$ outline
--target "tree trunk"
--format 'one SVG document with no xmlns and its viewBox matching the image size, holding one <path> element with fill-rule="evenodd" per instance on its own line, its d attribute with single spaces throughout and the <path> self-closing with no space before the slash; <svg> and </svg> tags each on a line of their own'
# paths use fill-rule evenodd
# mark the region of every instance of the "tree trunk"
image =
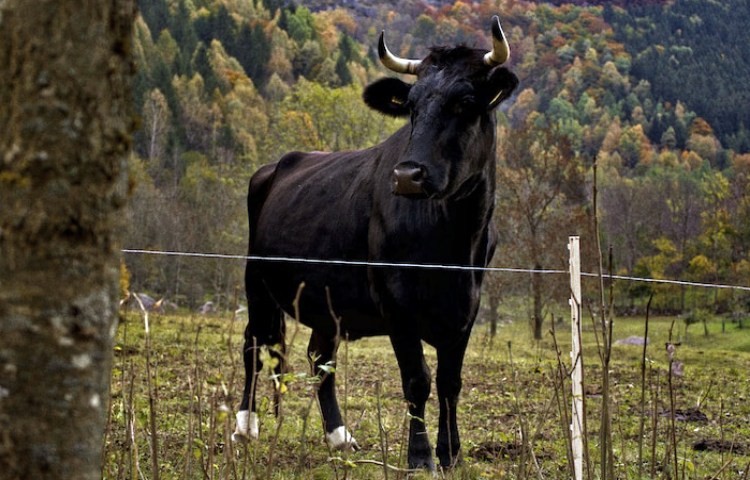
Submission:
<svg viewBox="0 0 750 480">
<path fill-rule="evenodd" d="M 543 284 L 542 275 L 539 273 L 532 273 L 532 296 L 533 302 L 532 325 L 533 335 L 535 340 L 542 340 L 543 314 L 543 301 L 542 297 L 543 289 Z M 541 264 L 537 263 L 533 266 L 535 270 L 541 270 L 542 268 Z"/>
<path fill-rule="evenodd" d="M 499 296 L 491 292 L 489 295 L 489 306 L 490 336 L 491 340 L 495 338 L 497 332 L 498 316 L 498 310 L 500 303 Z"/>
<path fill-rule="evenodd" d="M 115 331 L 118 289 L 120 216 L 129 190 L 126 167 L 133 124 L 130 93 L 132 72 L 131 41 L 134 6 L 133 0 L 88 1 L 70 0 L 6 0 L 0 2 L 0 130 L 0 479 L 101 479 L 102 439 L 107 417 L 112 343 Z"/>
</svg>

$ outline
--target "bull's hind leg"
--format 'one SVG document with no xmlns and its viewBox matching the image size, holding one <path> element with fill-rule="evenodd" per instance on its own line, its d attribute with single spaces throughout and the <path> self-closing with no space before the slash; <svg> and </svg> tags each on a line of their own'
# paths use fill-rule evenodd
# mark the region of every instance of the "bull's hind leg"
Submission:
<svg viewBox="0 0 750 480">
<path fill-rule="evenodd" d="M 335 392 L 335 365 L 333 361 L 336 353 L 337 342 L 335 338 L 331 338 L 323 334 L 313 331 L 308 347 L 308 353 L 313 371 L 313 375 L 319 375 L 321 379 L 317 393 L 324 426 L 326 440 L 330 448 L 337 450 L 341 450 L 349 448 L 359 449 L 357 442 L 344 425 Z"/>
<path fill-rule="evenodd" d="M 248 313 L 249 319 L 244 336 L 243 358 L 245 370 L 245 384 L 239 410 L 236 417 L 236 429 L 231 438 L 235 441 L 250 438 L 258 438 L 259 429 L 256 405 L 256 391 L 258 379 L 263 366 L 259 353 L 261 347 L 266 346 L 270 347 L 271 357 L 277 359 L 274 370 L 277 375 L 284 371 L 284 339 L 285 327 L 282 311 L 271 297 L 257 275 L 252 274 L 249 265 L 246 274 L 246 284 L 248 303 Z M 278 409 L 278 389 L 274 396 Z"/>
<path fill-rule="evenodd" d="M 269 352 L 270 357 L 272 358 L 274 375 L 274 384 L 273 405 L 275 416 L 278 417 L 280 413 L 280 406 L 282 390 L 282 385 L 285 380 L 283 379 L 282 375 L 287 372 L 286 367 L 286 344 L 282 334 L 282 338 L 280 342 L 275 343 L 270 347 Z M 281 316 L 282 332 L 285 330 L 285 322 L 283 312 L 280 312 Z"/>
</svg>

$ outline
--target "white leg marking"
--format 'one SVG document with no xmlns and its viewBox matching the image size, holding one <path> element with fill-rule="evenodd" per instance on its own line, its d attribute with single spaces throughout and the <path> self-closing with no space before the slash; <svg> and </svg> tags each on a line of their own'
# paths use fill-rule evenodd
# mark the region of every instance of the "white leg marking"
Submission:
<svg viewBox="0 0 750 480">
<path fill-rule="evenodd" d="M 326 433 L 326 440 L 330 448 L 334 450 L 343 450 L 348 449 L 359 450 L 359 446 L 349 431 L 344 426 L 340 426 L 330 433 Z"/>
<path fill-rule="evenodd" d="M 256 412 L 251 412 L 247 410 L 242 410 L 236 413 L 236 429 L 231 438 L 233 442 L 245 441 L 250 438 L 257 439 L 259 435 L 259 431 L 258 418 Z"/>
</svg>

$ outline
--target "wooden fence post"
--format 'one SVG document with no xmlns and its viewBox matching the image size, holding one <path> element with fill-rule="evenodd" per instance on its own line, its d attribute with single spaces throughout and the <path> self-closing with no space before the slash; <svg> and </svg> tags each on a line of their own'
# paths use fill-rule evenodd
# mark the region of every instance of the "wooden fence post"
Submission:
<svg viewBox="0 0 750 480">
<path fill-rule="evenodd" d="M 571 308 L 571 326 L 572 342 L 571 353 L 572 369 L 571 373 L 572 379 L 572 405 L 571 438 L 575 480 L 583 480 L 583 439 L 582 435 L 583 417 L 583 369 L 581 347 L 580 343 L 581 337 L 580 317 L 581 305 L 580 245 L 578 236 L 569 236 L 569 264 L 571 297 L 569 301 Z"/>
</svg>

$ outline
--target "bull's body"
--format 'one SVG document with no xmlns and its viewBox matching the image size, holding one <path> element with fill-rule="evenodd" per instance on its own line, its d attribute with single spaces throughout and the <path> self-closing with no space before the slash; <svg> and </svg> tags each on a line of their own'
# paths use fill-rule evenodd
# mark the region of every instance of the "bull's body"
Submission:
<svg viewBox="0 0 750 480">
<path fill-rule="evenodd" d="M 326 154 L 293 153 L 259 171 L 251 183 L 249 209 L 251 213 L 250 254 L 264 256 L 303 256 L 313 259 L 349 260 L 368 262 L 444 264 L 485 266 L 488 260 L 492 183 L 491 170 L 466 198 L 459 202 L 432 200 L 418 201 L 392 194 L 390 184 L 376 179 L 389 178 L 409 133 L 406 127 L 382 144 L 366 151 Z M 468 330 L 477 306 L 481 272 L 428 270 L 413 268 L 373 267 L 315 264 L 250 262 L 248 266 L 248 286 L 261 279 L 283 309 L 290 313 L 299 283 L 306 282 L 300 303 L 301 321 L 316 330 L 330 334 L 335 330 L 324 288 L 329 288 L 333 310 L 341 319 L 341 334 L 353 340 L 365 336 L 392 334 L 394 317 L 386 312 L 408 312 L 409 319 L 397 319 L 399 328 L 404 327 L 404 321 L 424 340 L 436 347 L 456 340 Z M 441 322 L 447 316 L 451 322 Z"/>
<path fill-rule="evenodd" d="M 462 47 L 436 50 L 415 68 L 420 79 L 412 86 L 390 78 L 370 86 L 364 95 L 368 104 L 390 114 L 411 113 L 412 121 L 376 147 L 361 151 L 330 153 L 289 153 L 278 162 L 261 168 L 251 180 L 248 199 L 250 224 L 249 253 L 254 256 L 397 263 L 487 266 L 494 248 L 491 219 L 494 202 L 495 121 L 492 109 L 515 88 L 517 79 L 504 68 L 487 66 L 482 60 L 483 52 Z M 412 418 L 410 429 L 409 464 L 413 467 L 434 467 L 425 430 L 424 407 L 430 391 L 430 373 L 423 356 L 422 340 L 436 348 L 438 360 L 436 381 L 440 405 L 437 452 L 441 465 L 449 465 L 458 457 L 459 445 L 456 411 L 463 357 L 479 303 L 482 274 L 481 270 L 442 270 L 401 267 L 247 261 L 246 277 L 249 317 L 245 348 L 247 383 L 240 411 L 255 411 L 253 375 L 261 368 L 256 347 L 283 343 L 284 329 L 282 310 L 294 315 L 293 305 L 301 282 L 306 284 L 299 298 L 299 320 L 313 329 L 308 351 L 319 366 L 334 358 L 338 338 L 352 340 L 366 336 L 388 335 L 394 348 Z M 333 448 L 356 444 L 343 425 L 335 395 L 333 375 L 322 382 L 319 395 L 327 439 Z M 238 424 L 238 433 L 247 434 L 247 429 Z"/>
</svg>

